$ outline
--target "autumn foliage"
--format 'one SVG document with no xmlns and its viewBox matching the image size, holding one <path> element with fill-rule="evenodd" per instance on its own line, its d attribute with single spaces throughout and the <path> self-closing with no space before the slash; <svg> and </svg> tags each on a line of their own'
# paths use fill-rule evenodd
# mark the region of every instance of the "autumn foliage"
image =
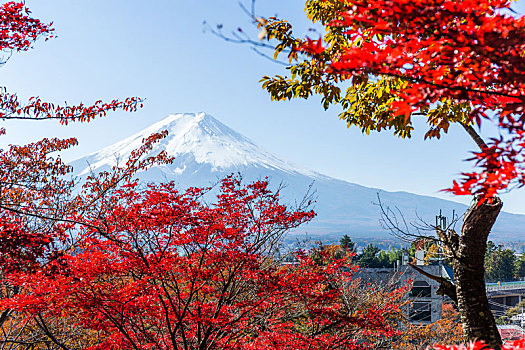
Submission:
<svg viewBox="0 0 525 350">
<path fill-rule="evenodd" d="M 153 161 L 158 162 L 169 161 L 164 153 L 152 158 L 145 156 L 152 143 L 164 135 L 152 135 L 128 162 L 125 168 L 116 168 L 111 172 L 92 177 L 87 180 L 82 194 L 73 194 L 74 181 L 68 176 L 72 169 L 52 154 L 64 150 L 77 144 L 76 139 L 46 139 L 23 146 L 13 145 L 0 152 L 0 300 L 8 299 L 22 292 L 23 288 L 10 283 L 9 276 L 14 273 L 38 273 L 46 265 L 49 275 L 63 268 L 62 255 L 76 243 L 76 237 L 67 234 L 74 222 L 75 215 L 88 211 L 106 191 L 129 178 L 139 168 L 145 168 Z M 98 101 L 92 105 L 85 104 L 60 106 L 42 100 L 38 97 L 31 97 L 28 102 L 20 102 L 16 95 L 8 93 L 3 86 L 0 90 L 0 118 L 5 119 L 25 119 L 29 120 L 56 119 L 63 123 L 71 121 L 88 121 L 96 117 L 103 116 L 109 111 L 118 109 L 133 111 L 140 107 L 141 99 L 129 98 L 122 101 L 115 100 L 108 103 Z M 85 339 L 85 333 L 75 331 L 73 316 L 61 319 L 44 319 L 41 315 L 31 318 L 15 312 L 11 309 L 1 308 L 0 313 L 1 345 L 3 349 L 34 348 L 40 346 L 53 349 L 52 343 L 66 333 L 73 344 L 76 339 Z M 0 63 L 5 64 L 12 53 L 27 51 L 40 38 L 48 39 L 54 37 L 52 25 L 33 18 L 23 2 L 8 1 L 0 4 L 0 50 L 3 55 Z M 1 128 L 0 136 L 7 131 Z"/>
<path fill-rule="evenodd" d="M 213 197 L 212 190 L 195 188 L 179 193 L 172 183 L 140 187 L 132 176 L 153 164 L 169 163 L 172 159 L 163 152 L 154 156 L 146 156 L 154 143 L 166 136 L 166 132 L 147 137 L 123 166 L 88 176 L 78 190 L 73 180 L 68 178 L 71 168 L 51 154 L 76 145 L 76 139 L 47 139 L 24 146 L 13 146 L 0 152 L 0 322 L 2 348 L 91 349 L 276 348 L 367 349 L 376 336 L 388 337 L 397 333 L 385 320 L 396 305 L 356 307 L 347 291 L 352 272 L 343 259 L 320 265 L 301 252 L 296 253 L 297 265 L 281 265 L 274 255 L 283 233 L 314 217 L 312 210 L 291 210 L 279 202 L 279 195 L 270 191 L 265 181 L 244 185 L 239 178 L 229 177 L 223 180 L 212 204 L 204 200 Z M 86 122 L 117 109 L 133 111 L 140 107 L 140 98 L 61 106 L 33 97 L 23 103 L 4 88 L 0 93 L 0 116 L 4 119 L 57 119 L 62 123 L 73 121 Z M 0 6 L 0 50 L 8 56 L 11 52 L 28 50 L 38 38 L 54 36 L 52 26 L 31 17 L 23 3 L 7 2 Z"/>
<path fill-rule="evenodd" d="M 29 119 L 33 120 L 46 119 L 57 119 L 62 123 L 66 124 L 71 121 L 85 122 L 99 116 L 105 116 L 107 112 L 119 109 L 130 111 L 134 111 L 141 106 L 141 99 L 134 97 L 127 98 L 123 101 L 114 100 L 108 103 L 99 100 L 92 105 L 83 104 L 60 106 L 50 102 L 43 101 L 38 97 L 31 97 L 27 103 L 20 102 L 15 94 L 8 93 L 6 88 L 2 87 L 0 91 L 0 118 L 7 119 Z M 32 18 L 29 11 L 23 2 L 10 1 L 0 5 L 0 51 L 8 57 L 13 52 L 27 51 L 35 41 L 41 38 L 49 39 L 53 37 L 54 30 L 51 24 L 42 23 L 39 19 Z M 1 62 L 5 63 L 6 59 Z"/>
<path fill-rule="evenodd" d="M 8 50 L 23 51 L 30 49 L 31 45 L 40 37 L 46 37 L 46 39 L 52 37 L 53 30 L 50 24 L 45 24 L 38 20 L 29 16 L 29 11 L 22 2 L 15 2 L 11 1 L 3 4 L 0 9 L 0 19 L 2 24 L 0 30 L 0 50 L 4 52 Z"/>
<path fill-rule="evenodd" d="M 477 194 L 486 199 L 513 185 L 521 186 L 525 184 L 524 156 L 525 152 L 525 19 L 509 15 L 511 1 L 497 0 L 470 1 L 438 0 L 409 1 L 399 0 L 307 0 L 306 11 L 310 20 L 321 23 L 326 31 L 321 39 L 297 38 L 293 36 L 292 27 L 287 22 L 272 17 L 264 28 L 269 39 L 277 39 L 276 55 L 288 49 L 291 77 L 263 77 L 263 87 L 269 91 L 273 99 L 307 98 L 314 93 L 321 95 L 324 107 L 338 103 L 343 109 L 340 118 L 368 133 L 373 130 L 393 129 L 395 134 L 401 137 L 409 137 L 413 128 L 412 118 L 426 117 L 429 128 L 425 137 L 440 137 L 454 122 L 473 132 L 472 125 L 480 125 L 483 119 L 491 120 L 501 132 L 486 145 L 479 137 L 475 140 L 480 148 L 471 159 L 475 164 L 476 170 L 464 173 L 460 182 L 454 182 L 450 192 L 461 195 Z"/>
<path fill-rule="evenodd" d="M 395 305 L 356 307 L 346 292 L 352 275 L 345 258 L 321 266 L 299 252 L 297 265 L 281 265 L 272 255 L 281 234 L 313 217 L 313 211 L 291 210 L 278 202 L 278 194 L 269 191 L 266 181 L 243 185 L 238 178 L 230 177 L 223 180 L 217 199 L 212 205 L 204 204 L 202 198 L 209 189 L 192 189 L 180 194 L 172 184 L 150 185 L 147 189 L 139 190 L 136 183 L 130 183 L 99 200 L 95 210 L 85 215 L 74 248 L 62 253 L 59 259 L 42 264 L 31 270 L 19 269 L 5 275 L 11 286 L 21 292 L 0 302 L 1 307 L 29 316 L 55 320 L 75 316 L 75 324 L 87 332 L 97 333 L 99 341 L 84 348 L 97 349 L 175 349 L 179 348 L 256 349 L 276 348 L 281 349 L 364 349 L 375 342 L 375 337 L 389 337 L 397 333 L 385 320 L 396 309 Z"/>
<path fill-rule="evenodd" d="M 433 348 L 436 350 L 493 350 L 486 347 L 485 343 L 481 341 L 475 342 L 470 342 L 466 344 L 454 345 L 437 345 Z M 525 349 L 525 340 L 519 340 L 513 341 L 508 342 L 501 347 L 501 350 L 520 350 Z"/>
<path fill-rule="evenodd" d="M 245 184 L 239 176 L 228 176 L 213 188 L 191 188 L 181 193 L 173 183 L 139 185 L 133 175 L 153 165 L 172 162 L 165 152 L 149 157 L 153 144 L 166 136 L 166 132 L 148 136 L 123 166 L 89 176 L 80 185 L 68 176 L 72 169 L 52 154 L 76 145 L 76 139 L 46 139 L 23 146 L 12 146 L 0 152 L 0 341 L 2 349 L 363 349 L 445 340 L 454 341 L 458 324 L 448 319 L 432 326 L 399 328 L 407 286 L 393 286 L 380 290 L 359 284 L 347 255 L 336 256 L 322 251 L 311 257 L 308 251 L 293 252 L 293 264 L 286 264 L 279 258 L 280 238 L 288 231 L 312 219 L 315 215 L 306 202 L 294 209 L 283 204 L 266 180 Z M 481 171 L 470 173 L 451 190 L 457 193 L 476 193 L 488 198 L 513 183 L 523 185 L 525 178 L 522 164 L 525 145 L 523 126 L 523 21 L 501 13 L 509 4 L 503 1 L 384 1 L 310 0 L 306 6 L 319 6 L 313 19 L 322 21 L 330 31 L 326 41 L 293 39 L 284 21 L 264 22 L 268 34 L 282 41 L 278 51 L 291 46 L 291 60 L 303 53 L 312 60 L 294 68 L 292 73 L 318 85 L 301 85 L 283 78 L 264 82 L 275 98 L 306 97 L 313 89 L 323 94 L 325 105 L 337 100 L 347 104 L 377 88 L 385 89 L 386 100 L 376 100 L 376 109 L 361 121 L 345 115 L 349 123 L 359 124 L 366 131 L 393 127 L 400 136 L 410 134 L 410 117 L 421 111 L 429 112 L 429 137 L 437 137 L 453 121 L 468 126 L 496 113 L 496 122 L 506 133 L 474 154 Z M 62 106 L 33 97 L 24 103 L 4 88 L 0 92 L 0 119 L 56 119 L 63 124 L 74 121 L 87 122 L 117 109 L 133 111 L 141 107 L 141 98 Z M 6 55 L 30 49 L 35 40 L 53 38 L 53 27 L 32 17 L 23 3 L 10 1 L 0 5 L 0 51 Z M 351 81 L 353 87 L 343 99 L 333 82 Z M 436 349 L 478 349 L 481 342 L 464 346 L 436 346 Z M 508 350 L 524 348 L 521 341 L 507 346 Z M 352 45 L 340 45 L 341 37 Z"/>
<path fill-rule="evenodd" d="M 463 342 L 463 336 L 461 324 L 459 318 L 459 313 L 455 310 L 453 305 L 447 303 L 443 303 L 442 308 L 442 318 L 430 324 L 423 324 L 411 323 L 405 314 L 401 315 L 403 321 L 400 325 L 402 329 L 398 336 L 388 342 L 387 349 L 398 350 L 416 350 L 430 348 L 436 343 L 443 344 L 454 344 Z"/>
</svg>

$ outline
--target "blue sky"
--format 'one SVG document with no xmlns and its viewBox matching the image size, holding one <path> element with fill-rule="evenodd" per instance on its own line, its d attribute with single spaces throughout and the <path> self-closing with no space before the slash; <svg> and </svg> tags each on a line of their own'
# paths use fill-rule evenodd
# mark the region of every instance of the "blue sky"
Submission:
<svg viewBox="0 0 525 350">
<path fill-rule="evenodd" d="M 34 49 L 26 53 L 14 54 L 8 63 L 0 69 L 1 85 L 25 98 L 36 96 L 58 103 L 92 102 L 96 100 L 138 96 L 146 98 L 145 108 L 133 114 L 115 112 L 109 117 L 86 124 L 75 124 L 65 127 L 53 122 L 5 122 L 8 134 L 0 139 L 0 146 L 30 142 L 45 137 L 77 137 L 81 145 L 63 154 L 64 160 L 71 160 L 95 151 L 134 133 L 172 113 L 205 111 L 274 153 L 324 174 L 370 187 L 424 194 L 468 203 L 469 199 L 441 193 L 460 172 L 469 170 L 471 165 L 463 161 L 475 147 L 461 128 L 455 126 L 441 140 L 423 141 L 425 128 L 422 122 L 416 122 L 416 132 L 411 140 L 399 139 L 388 133 L 363 135 L 356 129 L 347 129 L 342 121 L 337 120 L 337 109 L 323 110 L 317 97 L 308 101 L 272 102 L 258 82 L 262 76 L 283 73 L 283 68 L 255 54 L 247 47 L 227 43 L 203 31 L 203 22 L 224 24 L 225 29 L 250 28 L 249 19 L 242 13 L 236 0 L 173 0 L 113 1 L 26 0 L 26 4 L 37 18 L 54 22 L 57 38 L 36 44 Z M 295 24 L 299 33 L 305 33 L 309 26 L 303 15 L 304 0 L 258 0 L 259 13 L 264 16 L 279 15 Z M 525 189 L 503 195 L 505 211 L 525 214 Z M 525 14 L 525 0 L 519 0 L 513 8 Z"/>
</svg>

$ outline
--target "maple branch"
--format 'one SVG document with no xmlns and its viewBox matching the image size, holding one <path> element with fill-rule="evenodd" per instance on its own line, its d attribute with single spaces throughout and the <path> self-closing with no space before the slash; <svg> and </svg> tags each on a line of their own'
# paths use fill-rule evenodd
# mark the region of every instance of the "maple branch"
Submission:
<svg viewBox="0 0 525 350">
<path fill-rule="evenodd" d="M 131 346 L 136 350 L 140 350 L 140 349 L 136 344 L 135 342 L 126 329 L 124 325 L 120 322 L 119 322 L 117 318 L 113 316 L 114 313 L 109 310 L 105 307 L 101 307 L 99 310 L 104 314 L 121 333 L 128 341 Z"/>
<path fill-rule="evenodd" d="M 7 309 L 3 311 L 0 316 L 0 327 L 2 327 L 2 326 L 9 316 L 12 310 L 11 309 Z"/>
<path fill-rule="evenodd" d="M 457 294 L 455 285 L 448 280 L 440 276 L 436 276 L 431 274 L 427 272 L 415 265 L 411 263 L 407 264 L 421 274 L 439 283 L 440 286 L 436 294 L 446 295 L 449 297 L 457 304 L 458 300 L 457 299 Z"/>
<path fill-rule="evenodd" d="M 144 99 L 136 97 L 126 98 L 124 101 L 114 100 L 106 104 L 101 100 L 96 101 L 92 106 L 81 103 L 77 105 L 67 105 L 62 106 L 47 102 L 42 101 L 39 97 L 31 97 L 28 103 L 24 105 L 19 102 L 17 95 L 8 93 L 6 87 L 0 87 L 0 118 L 5 119 L 36 120 L 58 119 L 61 123 L 66 124 L 69 122 L 88 122 L 93 119 L 100 116 L 105 116 L 109 111 L 118 109 L 133 112 L 142 107 Z"/>
<path fill-rule="evenodd" d="M 52 333 L 47 326 L 46 327 L 45 321 L 42 317 L 41 313 L 38 313 L 37 318 L 35 318 L 36 323 L 41 330 L 45 333 L 47 337 L 51 339 L 51 341 L 57 345 L 62 349 L 65 350 L 70 350 L 70 349 L 58 340 Z"/>
<path fill-rule="evenodd" d="M 370 74 L 382 76 L 380 75 L 388 76 L 405 80 L 414 83 L 421 83 L 439 88 L 458 91 L 468 93 L 473 93 L 483 95 L 489 95 L 505 97 L 523 99 L 525 98 L 525 96 L 519 94 L 517 95 L 509 94 L 502 92 L 486 90 L 482 90 L 459 86 L 449 85 L 445 85 L 432 82 L 428 81 L 423 78 L 415 77 L 409 77 L 401 74 L 397 74 L 389 72 L 384 72 L 369 70 Z M 363 69 L 337 69 L 331 68 L 334 73 L 338 73 L 351 75 L 354 72 L 359 72 L 368 73 Z"/>
<path fill-rule="evenodd" d="M 262 30 L 258 35 L 264 35 L 258 38 L 261 40 L 254 40 L 239 27 L 236 32 L 232 31 L 230 37 L 222 32 L 223 24 L 217 24 L 215 29 L 210 26 L 205 20 L 203 23 L 204 31 L 208 30 L 212 34 L 225 41 L 236 44 L 245 44 L 251 46 L 252 51 L 253 51 L 260 56 L 273 62 L 287 67 L 289 63 L 278 59 L 271 55 L 265 53 L 260 49 L 275 50 L 275 46 L 263 41 L 266 35 L 266 29 L 264 24 Z M 251 0 L 250 10 L 239 1 L 239 5 L 244 13 L 255 23 L 262 23 L 265 19 L 256 15 L 255 5 L 257 0 Z M 288 53 L 293 52 L 290 48 L 289 50 L 283 50 L 283 52 Z"/>
<path fill-rule="evenodd" d="M 82 225 L 96 230 L 100 233 L 101 231 L 100 227 L 94 225 L 79 221 L 63 218 L 52 217 L 40 214 L 33 213 L 27 212 L 10 207 L 6 207 L 6 206 L 0 204 L 0 209 L 16 213 L 21 215 L 28 216 L 41 219 L 48 220 L 56 222 L 62 222 Z"/>
<path fill-rule="evenodd" d="M 7 309 L 3 310 L 0 316 L 0 327 L 1 329 L 4 323 L 10 315 L 12 311 L 11 309 Z M 13 289 L 13 294 L 10 296 L 11 298 L 18 294 L 20 290 L 20 287 L 16 286 Z"/>
<path fill-rule="evenodd" d="M 462 122 L 460 123 L 465 130 L 474 141 L 480 149 L 482 151 L 484 151 L 488 149 L 487 145 L 477 132 L 474 129 L 470 124 L 464 123 Z"/>
</svg>

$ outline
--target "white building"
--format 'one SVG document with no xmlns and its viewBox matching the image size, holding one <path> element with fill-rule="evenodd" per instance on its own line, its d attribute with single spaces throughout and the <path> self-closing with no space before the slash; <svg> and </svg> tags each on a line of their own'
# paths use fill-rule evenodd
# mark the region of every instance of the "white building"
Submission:
<svg viewBox="0 0 525 350">
<path fill-rule="evenodd" d="M 421 274 L 408 265 L 403 265 L 398 268 L 362 268 L 357 271 L 355 277 L 360 278 L 366 283 L 382 284 L 386 286 L 394 281 L 398 285 L 406 284 L 410 280 L 412 284 L 412 289 L 408 296 L 412 301 L 410 308 L 407 312 L 409 317 L 414 323 L 427 324 L 435 322 L 442 318 L 442 305 L 446 297 L 436 294 L 439 287 L 439 283 Z M 430 274 L 447 278 L 451 278 L 450 273 L 443 265 L 419 265 L 418 267 Z"/>
</svg>

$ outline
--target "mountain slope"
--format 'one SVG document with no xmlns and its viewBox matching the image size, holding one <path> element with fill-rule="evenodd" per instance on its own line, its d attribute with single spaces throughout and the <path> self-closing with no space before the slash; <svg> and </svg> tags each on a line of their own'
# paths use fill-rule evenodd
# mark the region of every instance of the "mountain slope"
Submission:
<svg viewBox="0 0 525 350">
<path fill-rule="evenodd" d="M 167 129 L 170 134 L 156 145 L 152 153 L 157 153 L 163 150 L 176 158 L 173 164 L 154 167 L 138 176 L 143 181 L 157 181 L 175 180 L 182 189 L 191 186 L 206 186 L 233 172 L 240 172 L 248 181 L 268 176 L 274 186 L 285 183 L 286 187 L 282 192 L 285 201 L 290 202 L 302 199 L 311 184 L 317 198 L 315 208 L 318 215 L 313 222 L 299 229 L 296 233 L 306 232 L 314 236 L 321 236 L 327 238 L 335 238 L 347 233 L 355 237 L 375 235 L 379 237 L 389 234 L 379 224 L 380 208 L 373 204 L 378 202 L 378 192 L 382 202 L 391 207 L 397 207 L 396 212 L 402 213 L 408 223 L 421 219 L 431 224 L 441 209 L 445 216 L 451 217 L 453 210 L 461 215 L 465 212 L 466 206 L 450 201 L 402 192 L 391 192 L 370 188 L 331 178 L 284 160 L 258 146 L 250 140 L 205 113 L 172 115 L 132 136 L 92 154 L 72 162 L 76 176 L 85 176 L 91 171 L 107 170 L 121 159 L 125 160 L 130 155 L 132 150 L 140 146 L 142 139 L 156 132 Z M 521 239 L 521 232 L 515 231 L 516 227 L 525 227 L 525 215 L 502 213 L 493 230 L 492 239 L 505 240 Z M 409 230 L 414 231 L 414 228 L 408 225 Z M 398 219 L 402 222 L 399 214 Z"/>
<path fill-rule="evenodd" d="M 154 133 L 167 129 L 170 135 L 156 146 L 154 152 L 164 150 L 169 154 L 176 157 L 174 165 L 164 170 L 176 175 L 185 172 L 190 160 L 199 165 L 208 165 L 213 172 L 250 166 L 285 172 L 289 174 L 301 174 L 315 178 L 324 176 L 281 159 L 261 148 L 245 137 L 231 129 L 212 117 L 203 113 L 196 114 L 183 114 L 171 115 L 134 135 L 88 156 L 73 162 L 78 165 L 84 163 L 84 169 L 78 175 L 82 175 L 89 170 L 85 168 L 86 161 L 95 169 L 114 166 L 116 157 L 126 159 L 134 149 L 140 147 L 142 139 Z"/>
</svg>

